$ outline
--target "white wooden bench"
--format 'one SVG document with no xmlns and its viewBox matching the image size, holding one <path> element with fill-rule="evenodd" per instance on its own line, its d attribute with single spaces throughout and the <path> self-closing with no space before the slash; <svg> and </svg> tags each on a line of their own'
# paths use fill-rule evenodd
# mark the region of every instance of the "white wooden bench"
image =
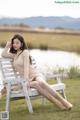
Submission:
<svg viewBox="0 0 80 120">
<path fill-rule="evenodd" d="M 32 97 L 37 98 L 35 97 L 40 95 L 39 94 L 37 90 L 32 88 L 27 88 L 27 83 L 28 79 L 27 81 L 23 78 L 22 78 L 18 72 L 16 72 L 13 66 L 13 64 L 12 59 L 4 58 L 0 58 L 0 68 L 2 72 L 4 86 L 6 86 L 7 93 L 6 96 L 6 111 L 9 111 L 10 106 L 10 102 L 11 98 L 16 98 L 16 99 L 21 97 L 25 97 L 25 99 L 27 103 L 28 109 L 30 113 L 33 113 L 33 110 L 30 98 L 34 98 Z M 57 82 L 58 83 L 54 84 L 49 85 L 54 89 L 60 91 L 60 92 L 65 99 L 66 97 L 64 92 L 65 86 L 65 84 L 61 82 L 61 75 L 54 75 L 54 79 L 56 78 Z M 14 87 L 16 86 L 17 83 L 18 85 L 22 86 L 22 89 L 17 89 L 17 91 Z"/>
</svg>

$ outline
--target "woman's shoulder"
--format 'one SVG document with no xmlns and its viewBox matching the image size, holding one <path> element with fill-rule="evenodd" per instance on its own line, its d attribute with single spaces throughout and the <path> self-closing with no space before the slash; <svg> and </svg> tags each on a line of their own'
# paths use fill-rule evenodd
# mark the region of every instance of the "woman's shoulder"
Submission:
<svg viewBox="0 0 80 120">
<path fill-rule="evenodd" d="M 26 48 L 23 52 L 23 54 L 24 56 L 29 54 L 29 52 Z"/>
</svg>

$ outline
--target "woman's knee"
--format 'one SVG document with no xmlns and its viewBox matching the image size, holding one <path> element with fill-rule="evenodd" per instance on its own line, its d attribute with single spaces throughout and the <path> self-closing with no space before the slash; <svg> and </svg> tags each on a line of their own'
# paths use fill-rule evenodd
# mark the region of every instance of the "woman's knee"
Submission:
<svg viewBox="0 0 80 120">
<path fill-rule="evenodd" d="M 32 81 L 34 82 L 30 82 L 30 87 L 37 88 L 39 87 L 39 83 L 36 81 Z"/>
</svg>

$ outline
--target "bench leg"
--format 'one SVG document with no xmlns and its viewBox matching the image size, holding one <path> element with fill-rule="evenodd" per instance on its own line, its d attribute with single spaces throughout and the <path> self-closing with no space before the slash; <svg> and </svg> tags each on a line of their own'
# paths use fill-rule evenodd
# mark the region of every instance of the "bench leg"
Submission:
<svg viewBox="0 0 80 120">
<path fill-rule="evenodd" d="M 23 81 L 22 83 L 23 89 L 25 97 L 26 103 L 27 101 L 28 108 L 30 113 L 33 113 L 33 109 L 32 106 L 29 95 L 27 87 L 25 83 Z"/>
<path fill-rule="evenodd" d="M 62 96 L 63 97 L 66 99 L 67 99 L 65 93 L 65 91 L 64 90 L 60 90 L 60 93 Z"/>
<path fill-rule="evenodd" d="M 11 85 L 9 82 L 7 86 L 7 90 L 6 101 L 6 111 L 8 111 L 9 113 L 10 107 L 10 97 Z"/>
</svg>

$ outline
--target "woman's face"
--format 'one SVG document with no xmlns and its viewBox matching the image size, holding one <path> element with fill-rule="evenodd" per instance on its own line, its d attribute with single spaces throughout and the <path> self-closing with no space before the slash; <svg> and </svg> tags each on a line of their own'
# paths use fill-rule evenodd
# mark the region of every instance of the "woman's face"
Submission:
<svg viewBox="0 0 80 120">
<path fill-rule="evenodd" d="M 14 39 L 13 42 L 13 48 L 16 50 L 20 50 L 20 49 L 22 45 L 22 44 L 18 39 Z"/>
</svg>

